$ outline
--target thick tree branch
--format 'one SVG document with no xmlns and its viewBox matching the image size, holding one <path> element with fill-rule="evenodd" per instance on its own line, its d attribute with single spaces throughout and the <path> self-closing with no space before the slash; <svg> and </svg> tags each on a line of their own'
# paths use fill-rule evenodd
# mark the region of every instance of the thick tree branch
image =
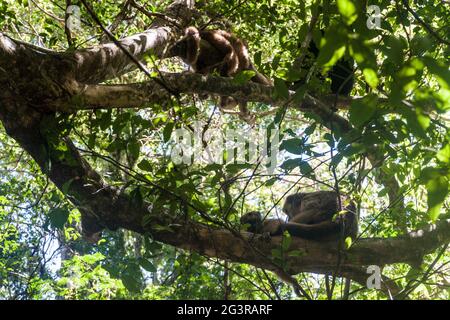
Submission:
<svg viewBox="0 0 450 320">
<path fill-rule="evenodd" d="M 289 98 L 275 97 L 273 87 L 250 82 L 243 84 L 237 84 L 233 79 L 207 75 L 203 75 L 187 72 L 180 74 L 171 74 L 163 73 L 161 80 L 176 92 L 190 94 L 196 93 L 201 94 L 232 96 L 240 100 L 265 103 L 274 106 L 285 106 L 315 113 L 328 121 L 333 121 L 335 126 L 346 132 L 351 128 L 347 120 L 332 112 L 327 105 L 331 99 L 335 99 L 335 95 L 323 97 L 325 102 L 306 94 L 301 103 L 293 101 L 294 92 L 289 92 Z M 123 108 L 144 108 L 153 103 L 162 104 L 167 103 L 168 95 L 160 86 L 153 81 L 122 85 L 92 85 L 80 86 L 78 93 L 74 97 L 78 109 L 100 109 Z M 70 112 L 69 108 L 74 107 L 70 100 L 66 105 L 61 100 L 54 106 L 61 108 L 57 111 Z M 338 106 L 345 106 L 350 100 L 344 96 Z"/>
<path fill-rule="evenodd" d="M 142 33 L 119 40 L 115 39 L 103 25 L 99 26 L 110 36 L 111 43 L 101 45 L 90 48 L 75 51 L 72 55 L 66 58 L 73 59 L 75 64 L 74 79 L 82 83 L 99 83 L 109 79 L 115 78 L 120 75 L 128 72 L 138 67 L 143 68 L 139 60 L 146 54 L 152 54 L 161 58 L 167 45 L 173 37 L 177 35 L 170 27 L 166 20 L 158 18 L 152 23 L 151 28 Z M 185 3 L 187 1 L 176 1 L 166 9 L 166 15 L 180 22 L 179 25 L 183 25 L 187 23 L 191 16 L 191 7 Z M 84 1 L 81 1 L 98 25 L 100 22 L 88 3 Z"/>
</svg>

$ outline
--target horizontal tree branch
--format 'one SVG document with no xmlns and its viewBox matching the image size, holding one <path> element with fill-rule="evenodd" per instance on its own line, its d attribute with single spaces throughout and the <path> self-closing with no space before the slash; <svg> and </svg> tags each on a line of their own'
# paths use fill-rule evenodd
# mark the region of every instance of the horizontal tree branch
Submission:
<svg viewBox="0 0 450 320">
<path fill-rule="evenodd" d="M 308 112 L 316 113 L 327 122 L 333 122 L 335 126 L 346 132 L 351 129 L 348 121 L 332 111 L 328 105 L 335 95 L 325 96 L 322 100 L 306 94 L 300 103 L 293 100 L 295 92 L 289 90 L 289 97 L 276 97 L 274 87 L 261 85 L 253 82 L 248 82 L 244 84 L 238 84 L 232 79 L 209 75 L 203 75 L 187 72 L 178 74 L 163 73 L 160 79 L 165 85 L 175 92 L 189 94 L 206 94 L 220 96 L 232 96 L 239 100 L 251 102 L 260 102 L 276 106 L 285 106 Z M 154 81 L 121 85 L 87 85 L 79 87 L 72 100 L 67 103 L 58 102 L 52 107 L 57 111 L 74 112 L 74 106 L 79 110 L 125 108 L 147 108 L 149 104 L 167 104 L 169 96 L 166 90 Z M 353 100 L 346 97 L 339 97 L 337 105 L 344 108 Z"/>
</svg>

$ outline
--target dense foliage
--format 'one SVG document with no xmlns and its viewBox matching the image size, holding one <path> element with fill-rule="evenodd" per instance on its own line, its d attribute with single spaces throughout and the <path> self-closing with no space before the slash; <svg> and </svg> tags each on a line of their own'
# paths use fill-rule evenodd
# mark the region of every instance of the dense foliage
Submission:
<svg viewBox="0 0 450 320">
<path fill-rule="evenodd" d="M 237 227 L 241 214 L 254 210 L 280 217 L 284 195 L 301 190 L 338 189 L 340 193 L 351 194 L 358 206 L 361 238 L 394 237 L 450 217 L 449 185 L 450 173 L 450 80 L 449 61 L 450 7 L 447 1 L 366 1 L 296 1 L 292 0 L 220 1 L 196 2 L 199 15 L 193 24 L 230 29 L 246 41 L 255 66 L 274 81 L 275 95 L 285 99 L 291 82 L 299 79 L 298 59 L 302 54 L 302 43 L 311 28 L 311 16 L 318 18 L 313 30 L 325 30 L 315 66 L 319 71 L 294 94 L 298 102 L 308 93 L 320 98 L 330 93 L 330 81 L 326 76 L 326 71 L 342 57 L 354 58 L 356 82 L 350 97 L 359 97 L 343 107 L 329 101 L 333 112 L 348 120 L 350 131 L 331 125 L 315 114 L 284 105 L 276 107 L 260 102 L 249 103 L 249 109 L 256 114 L 256 126 L 252 128 L 234 114 L 222 114 L 216 107 L 217 97 L 198 95 L 175 95 L 167 105 L 149 103 L 145 108 L 82 110 L 72 114 L 58 114 L 58 127 L 46 129 L 68 133 L 83 155 L 107 183 L 128 194 L 135 203 L 151 202 L 154 210 L 162 207 L 171 215 L 186 215 L 194 220 L 232 229 Z M 87 244 L 81 236 L 80 213 L 65 192 L 57 189 L 25 151 L 0 126 L 0 299 L 224 299 L 290 299 L 296 297 L 291 288 L 263 269 L 204 256 L 154 241 L 151 234 L 139 234 L 125 230 L 105 231 L 97 245 Z M 107 42 L 108 38 L 80 1 L 70 1 L 80 8 L 81 28 L 68 38 L 64 23 L 67 2 L 60 0 L 0 0 L 0 32 L 18 40 L 57 51 L 71 51 Z M 198 161 L 188 165 L 174 163 L 170 156 L 176 129 L 193 127 L 200 119 L 214 135 L 234 129 L 242 135 L 255 128 L 280 129 L 278 162 L 273 172 L 256 163 L 230 163 L 214 164 Z M 386 266 L 383 273 L 396 281 L 412 299 L 450 299 L 449 251 L 445 243 L 415 266 L 401 263 Z M 154 17 L 138 10 L 134 3 L 151 13 L 163 13 L 170 1 L 125 1 L 89 1 L 101 23 L 118 38 L 138 33 L 149 27 Z M 327 299 L 327 289 L 323 274 L 303 273 L 297 276 L 300 285 L 315 299 Z M 144 61 L 154 77 L 161 71 L 181 71 L 185 67 L 176 58 L 160 60 L 148 53 Z M 387 295 L 352 282 L 350 299 L 384 299 Z M 368 29 L 365 5 L 376 5 L 380 10 L 380 26 Z M 107 81 L 116 84 L 144 81 L 148 77 L 138 70 Z M 338 277 L 332 298 L 341 298 L 345 281 Z M 275 258 L 281 258 L 279 252 L 272 252 Z"/>
</svg>

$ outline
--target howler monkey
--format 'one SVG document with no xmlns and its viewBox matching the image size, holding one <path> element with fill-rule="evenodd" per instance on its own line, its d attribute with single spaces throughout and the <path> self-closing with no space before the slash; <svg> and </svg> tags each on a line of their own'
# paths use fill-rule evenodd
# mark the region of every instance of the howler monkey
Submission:
<svg viewBox="0 0 450 320">
<path fill-rule="evenodd" d="M 279 219 L 266 219 L 263 221 L 260 212 L 251 212 L 241 217 L 241 224 L 246 224 L 250 227 L 247 230 L 254 233 L 267 233 L 273 236 L 282 235 L 284 231 L 288 231 L 292 236 L 313 240 L 336 240 L 348 237 L 355 238 L 357 234 L 357 221 L 354 204 L 352 203 L 346 207 L 342 213 L 339 212 L 340 203 L 337 192 L 329 191 L 320 191 L 309 193 L 299 193 L 287 196 L 283 209 L 288 217 L 288 222 L 284 222 Z"/>
<path fill-rule="evenodd" d="M 184 33 L 184 37 L 175 43 L 169 50 L 169 56 L 178 56 L 197 73 L 204 74 L 209 74 L 214 72 L 218 72 L 220 76 L 231 77 L 244 70 L 251 70 L 256 73 L 250 80 L 254 82 L 266 85 L 272 85 L 271 81 L 257 71 L 250 60 L 247 48 L 243 41 L 227 31 L 221 30 L 199 30 L 192 26 L 187 28 Z M 239 103 L 241 113 L 248 113 L 245 102 L 237 101 L 231 97 L 221 97 L 220 106 L 223 109 L 232 109 Z"/>
<path fill-rule="evenodd" d="M 331 84 L 330 88 L 332 93 L 341 95 L 348 96 L 353 88 L 354 84 L 354 61 L 352 58 L 344 56 L 336 62 L 328 72 L 327 75 L 331 80 Z M 305 57 L 300 66 L 295 66 L 296 68 L 300 68 L 299 72 L 301 76 L 299 80 L 293 82 L 291 89 L 295 90 L 305 83 L 307 78 L 307 75 L 317 59 L 320 51 L 313 37 L 310 42 Z M 320 36 L 324 35 L 324 30 L 320 30 Z M 318 78 L 324 80 L 323 76 L 319 75 Z"/>
</svg>

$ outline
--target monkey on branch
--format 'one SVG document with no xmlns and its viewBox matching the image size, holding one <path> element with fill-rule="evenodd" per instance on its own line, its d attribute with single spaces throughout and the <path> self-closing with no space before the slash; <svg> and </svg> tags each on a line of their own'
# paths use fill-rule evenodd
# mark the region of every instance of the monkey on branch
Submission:
<svg viewBox="0 0 450 320">
<path fill-rule="evenodd" d="M 354 205 L 351 201 L 346 208 L 341 211 L 341 204 L 346 200 L 341 197 L 335 191 L 319 191 L 308 193 L 299 193 L 291 195 L 287 197 L 283 207 L 283 211 L 288 217 L 288 222 L 278 219 L 263 219 L 260 212 L 250 212 L 241 217 L 240 223 L 245 227 L 248 232 L 273 236 L 280 236 L 286 231 L 292 236 L 315 241 L 342 241 L 349 237 L 356 240 L 358 229 L 358 220 Z M 288 274 L 279 270 L 274 270 L 275 274 L 283 281 L 292 285 L 297 295 L 301 297 L 300 288 L 296 280 Z"/>
<path fill-rule="evenodd" d="M 247 48 L 243 41 L 227 31 L 221 30 L 199 30 L 193 26 L 186 28 L 184 36 L 169 49 L 169 56 L 178 56 L 197 73 L 208 75 L 217 71 L 221 77 L 232 77 L 244 70 L 252 70 L 255 74 L 251 79 L 251 81 L 265 85 L 272 85 L 272 82 L 263 75 L 257 71 L 250 60 Z M 220 110 L 233 110 L 239 103 L 239 115 L 245 120 L 251 124 L 253 120 L 247 108 L 245 101 L 238 101 L 231 97 L 220 97 Z"/>
<path fill-rule="evenodd" d="M 316 77 L 319 82 L 323 83 L 327 77 L 331 81 L 330 88 L 331 94 L 336 94 L 344 96 L 349 96 L 354 86 L 355 80 L 355 75 L 354 60 L 348 55 L 339 59 L 325 75 L 320 72 L 316 67 L 316 63 L 320 53 L 319 45 L 322 38 L 325 37 L 325 30 L 321 29 L 314 32 L 314 36 L 311 40 L 305 54 L 304 58 L 299 66 L 299 61 L 294 62 L 294 68 L 297 73 L 297 78 L 290 86 L 290 90 L 297 90 L 307 82 L 308 82 L 310 77 Z"/>
<path fill-rule="evenodd" d="M 310 240 L 328 241 L 344 239 L 348 237 L 355 239 L 357 234 L 358 228 L 357 217 L 354 204 L 351 202 L 344 210 L 340 211 L 340 205 L 344 199 L 339 199 L 339 195 L 333 191 L 318 191 L 310 193 L 299 193 L 288 196 L 284 204 L 283 211 L 288 217 L 288 222 L 278 219 L 267 219 L 263 220 L 260 212 L 250 212 L 241 217 L 241 224 L 247 225 L 247 231 L 254 233 L 265 234 L 272 236 L 277 236 L 282 235 L 286 230 L 291 236 L 299 237 Z"/>
</svg>

